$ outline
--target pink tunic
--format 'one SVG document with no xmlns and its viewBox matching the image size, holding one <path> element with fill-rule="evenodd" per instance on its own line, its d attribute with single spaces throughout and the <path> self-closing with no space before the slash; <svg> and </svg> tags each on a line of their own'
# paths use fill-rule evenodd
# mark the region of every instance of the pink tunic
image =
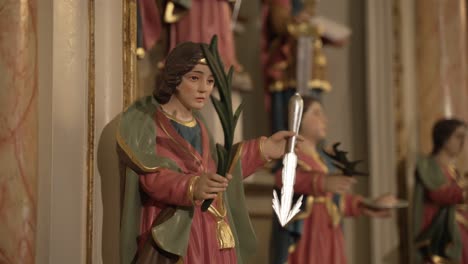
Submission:
<svg viewBox="0 0 468 264">
<path fill-rule="evenodd" d="M 208 134 L 204 125 L 200 122 L 202 141 L 202 156 L 189 143 L 177 133 L 166 116 L 158 110 L 156 114 L 157 130 L 157 151 L 159 155 L 172 158 L 183 172 L 181 173 L 163 168 L 154 173 L 140 175 L 140 185 L 147 198 L 143 203 L 140 231 L 141 237 L 139 245 L 140 250 L 147 238 L 151 238 L 150 233 L 152 224 L 162 210 L 169 205 L 193 206 L 188 196 L 188 187 L 191 177 L 199 175 L 205 172 L 216 173 L 216 165 L 211 156 Z M 184 263 L 189 264 L 196 264 L 200 263 L 209 264 L 236 264 L 236 249 L 219 249 L 216 233 L 217 224 L 213 215 L 208 212 L 201 212 L 200 206 L 197 204 L 193 218 L 187 252 Z M 265 164 L 260 152 L 259 140 L 251 140 L 243 143 L 241 152 L 242 172 L 244 176 L 250 175 L 258 168 Z"/>
<path fill-rule="evenodd" d="M 293 253 L 288 256 L 288 264 L 346 264 L 344 237 L 341 226 L 333 224 L 333 219 L 328 210 L 326 204 L 323 200 L 327 200 L 332 204 L 332 193 L 325 193 L 323 190 L 323 181 L 326 176 L 326 166 L 319 160 L 300 151 L 298 155 L 300 162 L 296 174 L 295 192 L 313 196 L 315 200 L 320 200 L 312 204 L 310 213 L 304 220 L 304 228 L 300 239 Z M 340 208 L 336 208 L 342 216 L 356 216 L 361 213 L 359 208 L 360 196 L 344 195 Z M 277 186 L 281 186 L 281 175 L 277 173 L 276 182 Z"/>
<path fill-rule="evenodd" d="M 429 226 L 433 219 L 433 218 L 440 208 L 440 206 L 447 205 L 460 205 L 464 203 L 463 190 L 457 183 L 454 176 L 447 168 L 443 169 L 444 174 L 448 181 L 444 186 L 436 190 L 430 191 L 426 191 L 424 206 L 424 214 L 422 228 L 423 231 Z M 460 232 L 463 245 L 462 252 L 462 264 L 468 264 L 468 229 L 466 225 L 468 218 L 468 211 L 462 205 L 457 210 L 457 214 L 465 220 L 457 221 Z"/>
<path fill-rule="evenodd" d="M 160 22 L 166 10 L 160 10 L 154 0 L 138 0 L 139 9 L 140 11 L 143 35 L 143 42 L 145 49 L 150 50 L 163 37 L 162 32 L 162 27 L 167 25 L 170 27 L 169 44 L 168 54 L 177 44 L 188 41 L 194 42 L 209 43 L 214 35 L 218 35 L 218 49 L 226 68 L 233 66 L 238 72 L 240 69 L 240 64 L 238 63 L 235 51 L 235 45 L 233 32 L 231 28 L 231 9 L 227 0 L 192 0 L 190 9 L 184 14 L 180 20 L 170 24 Z"/>
<path fill-rule="evenodd" d="M 178 44 L 187 41 L 209 43 L 214 35 L 218 35 L 218 49 L 226 68 L 231 66 L 238 67 L 238 64 L 235 53 L 235 46 L 233 33 L 231 29 L 231 10 L 228 1 L 224 0 L 192 0 L 192 5 L 188 13 L 179 21 L 171 25 L 170 36 L 170 51 Z"/>
</svg>

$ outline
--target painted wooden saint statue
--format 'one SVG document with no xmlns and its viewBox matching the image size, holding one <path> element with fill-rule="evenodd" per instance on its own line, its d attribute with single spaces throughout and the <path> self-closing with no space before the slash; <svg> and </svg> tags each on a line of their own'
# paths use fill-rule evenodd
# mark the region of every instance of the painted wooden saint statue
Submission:
<svg viewBox="0 0 468 264">
<path fill-rule="evenodd" d="M 306 74 L 308 78 L 307 87 L 309 93 L 313 93 L 315 89 L 327 92 L 331 90 L 331 86 L 326 77 L 327 60 L 322 49 L 325 44 L 336 47 L 341 46 L 346 42 L 350 34 L 350 30 L 344 26 L 323 18 L 316 16 L 316 0 L 263 0 L 262 29 L 263 33 L 262 48 L 262 59 L 266 97 L 266 106 L 271 115 L 272 132 L 287 128 L 287 118 L 286 111 L 289 99 L 299 88 L 297 77 L 300 70 L 304 71 L 303 66 L 298 63 L 300 57 L 309 57 L 313 65 Z M 300 37 L 312 37 L 312 42 L 308 44 L 313 49 L 311 53 L 302 54 L 299 42 Z"/>
<path fill-rule="evenodd" d="M 420 158 L 417 165 L 414 195 L 413 225 L 416 263 L 468 263 L 468 234 L 467 185 L 466 180 L 461 177 L 453 165 L 455 160 L 462 150 L 466 132 L 466 124 L 459 120 L 453 119 L 444 119 L 437 122 L 433 129 L 433 150 L 431 156 Z"/>
<path fill-rule="evenodd" d="M 216 175 L 218 158 L 216 150 L 206 126 L 198 112 L 207 102 L 214 87 L 216 74 L 212 74 L 202 51 L 202 44 L 186 42 L 175 47 L 167 57 L 165 66 L 152 96 L 144 98 L 134 103 L 123 113 L 117 137 L 119 149 L 123 163 L 126 167 L 125 197 L 123 202 L 122 229 L 121 233 L 122 263 L 182 263 L 227 264 L 243 263 L 255 250 L 256 242 L 245 205 L 242 180 L 264 165 L 267 160 L 280 158 L 283 154 L 287 138 L 293 136 L 292 132 L 282 131 L 271 136 L 242 142 L 234 146 L 232 164 L 227 175 Z M 200 206 L 205 199 L 215 199 L 208 211 L 202 213 Z"/>
<path fill-rule="evenodd" d="M 171 0 L 167 1 L 155 0 L 138 0 L 138 18 L 139 23 L 138 32 L 140 46 L 147 51 L 156 48 L 160 54 L 156 56 L 158 60 L 163 60 L 168 53 L 180 43 L 188 41 L 204 43 L 208 43 L 214 35 L 217 35 L 219 44 L 219 52 L 227 69 L 233 65 L 235 71 L 233 78 L 233 89 L 242 90 L 251 90 L 252 82 L 249 75 L 244 71 L 243 67 L 238 61 L 236 54 L 234 36 L 231 25 L 232 21 L 231 1 L 227 0 Z M 162 67 L 163 63 L 159 63 L 158 67 Z"/>
<path fill-rule="evenodd" d="M 377 217 L 384 217 L 390 214 L 389 209 L 373 209 L 362 204 L 362 196 L 349 194 L 351 186 L 357 181 L 353 178 L 329 171 L 332 166 L 328 166 L 327 161 L 317 148 L 319 143 L 325 138 L 327 121 L 320 102 L 313 97 L 303 96 L 304 104 L 304 110 L 300 132 L 305 140 L 299 144 L 298 157 L 298 166 L 296 172 L 296 182 L 294 188 L 296 197 L 305 196 L 302 212 L 293 219 L 285 228 L 281 227 L 276 219 L 273 222 L 271 243 L 272 247 L 270 263 L 275 264 L 282 264 L 286 263 L 293 264 L 307 263 L 312 264 L 346 264 L 344 236 L 341 225 L 343 217 L 354 217 L 362 215 Z M 395 199 L 392 195 L 383 195 L 375 200 L 375 204 L 379 205 Z M 276 188 L 281 188 L 281 174 L 279 171 L 276 175 Z"/>
</svg>

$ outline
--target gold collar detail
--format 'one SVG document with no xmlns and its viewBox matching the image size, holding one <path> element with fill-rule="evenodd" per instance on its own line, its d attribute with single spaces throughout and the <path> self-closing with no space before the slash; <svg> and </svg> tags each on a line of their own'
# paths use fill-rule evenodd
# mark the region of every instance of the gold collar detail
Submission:
<svg viewBox="0 0 468 264">
<path fill-rule="evenodd" d="M 172 120 L 177 123 L 187 127 L 189 127 L 191 128 L 196 126 L 197 122 L 195 118 L 191 118 L 193 119 L 188 121 L 183 121 L 177 118 L 173 115 L 164 110 L 162 107 L 160 107 L 161 111 L 168 119 Z"/>
</svg>

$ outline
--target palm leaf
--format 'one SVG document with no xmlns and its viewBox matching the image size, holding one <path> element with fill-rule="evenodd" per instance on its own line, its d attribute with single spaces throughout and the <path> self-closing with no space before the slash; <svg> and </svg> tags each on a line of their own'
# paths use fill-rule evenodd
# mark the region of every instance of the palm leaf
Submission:
<svg viewBox="0 0 468 264">
<path fill-rule="evenodd" d="M 218 158 L 218 164 L 217 173 L 221 175 L 225 175 L 227 171 L 227 168 L 225 167 L 227 164 L 226 159 L 227 161 L 227 152 L 223 145 L 217 144 L 216 143 L 216 147 Z M 204 201 L 201 207 L 202 211 L 206 211 L 209 207 L 213 201 L 213 199 L 209 199 Z M 221 172 L 225 172 L 222 174 L 221 173 Z"/>
<path fill-rule="evenodd" d="M 208 65 L 213 74 L 215 81 L 215 85 L 219 92 L 219 100 L 213 96 L 211 96 L 211 100 L 219 118 L 224 132 L 224 146 L 216 144 L 218 159 L 217 173 L 224 176 L 230 166 L 231 168 L 233 147 L 234 134 L 237 123 L 244 107 L 244 103 L 241 103 L 233 115 L 232 101 L 231 86 L 233 71 L 233 67 L 230 68 L 227 74 L 217 48 L 217 36 L 214 36 L 209 46 L 202 45 L 202 50 Z M 202 211 L 206 211 L 212 203 L 212 200 L 206 200 L 202 206 Z"/>
<path fill-rule="evenodd" d="M 226 137 L 226 133 L 230 133 L 229 121 L 229 117 L 225 115 L 218 113 L 222 113 L 224 112 L 223 109 L 225 106 L 217 99 L 213 97 L 211 97 L 211 100 L 215 109 L 218 114 L 219 119 Z M 228 138 L 231 135 L 227 135 Z"/>
<path fill-rule="evenodd" d="M 244 102 L 242 102 L 238 107 L 236 110 L 236 111 L 234 115 L 234 127 L 236 127 L 238 119 L 239 119 L 240 115 L 241 114 L 243 110 L 245 105 L 244 106 Z"/>
</svg>

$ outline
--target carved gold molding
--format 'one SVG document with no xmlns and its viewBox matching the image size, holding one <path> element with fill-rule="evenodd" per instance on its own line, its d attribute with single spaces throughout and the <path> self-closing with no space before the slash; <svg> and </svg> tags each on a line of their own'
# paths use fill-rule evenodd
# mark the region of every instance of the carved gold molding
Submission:
<svg viewBox="0 0 468 264">
<path fill-rule="evenodd" d="M 412 187 L 408 178 L 413 175 L 408 173 L 408 169 L 410 165 L 410 133 L 407 121 L 407 117 L 410 105 L 404 101 L 406 92 L 404 82 L 405 67 L 410 66 L 404 64 L 403 57 L 403 43 L 405 37 L 403 33 L 403 25 L 402 0 L 393 0 L 392 5 L 393 46 L 392 67 L 392 83 L 394 94 L 394 111 L 395 121 L 394 125 L 395 137 L 396 174 L 395 179 L 398 185 L 396 196 L 411 200 L 412 194 Z M 399 211 L 397 216 L 398 220 L 399 240 L 399 263 L 410 263 L 412 259 L 413 246 L 412 242 L 412 228 L 411 223 L 412 215 L 411 208 Z"/>
<path fill-rule="evenodd" d="M 94 196 L 94 161 L 95 119 L 95 0 L 88 0 L 88 53 L 88 111 L 87 115 L 88 121 L 88 134 L 87 163 L 87 210 L 86 233 L 86 263 L 91 264 L 93 257 L 93 223 L 94 225 L 93 216 L 93 212 L 94 206 L 93 202 Z"/>
<path fill-rule="evenodd" d="M 401 51 L 402 40 L 401 31 L 402 22 L 401 13 L 400 0 L 393 0 L 392 9 L 393 35 L 393 45 L 394 49 L 393 54 L 393 63 L 392 68 L 393 85 L 395 97 L 394 104 L 395 125 L 396 133 L 396 141 L 397 145 L 396 148 L 397 162 L 401 162 L 405 160 L 407 155 L 407 127 L 405 126 L 404 113 L 405 109 L 403 88 L 402 85 L 402 79 L 403 67 Z"/>
<path fill-rule="evenodd" d="M 137 86 L 136 77 L 136 73 L 137 69 L 136 64 L 136 50 L 137 28 L 137 7 L 136 0 L 123 0 L 123 70 L 123 107 L 124 109 L 130 105 L 136 98 L 136 84 Z"/>
</svg>

